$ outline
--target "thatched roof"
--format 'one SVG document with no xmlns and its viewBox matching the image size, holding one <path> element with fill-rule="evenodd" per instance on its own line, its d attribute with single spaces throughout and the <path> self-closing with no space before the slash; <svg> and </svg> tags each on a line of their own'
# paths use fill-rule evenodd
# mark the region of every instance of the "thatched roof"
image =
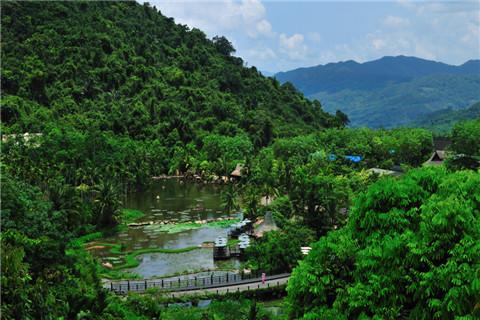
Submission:
<svg viewBox="0 0 480 320">
<path fill-rule="evenodd" d="M 235 177 L 241 177 L 242 175 L 242 171 L 244 167 L 243 164 L 237 164 L 235 170 L 233 170 L 231 174 L 230 175 L 230 176 Z"/>
<path fill-rule="evenodd" d="M 426 165 L 439 165 L 443 163 L 443 162 L 446 158 L 446 152 L 442 150 L 436 150 L 429 159 L 423 164 Z"/>
<path fill-rule="evenodd" d="M 272 212 L 266 212 L 264 219 L 260 224 L 256 227 L 254 232 L 256 237 L 262 237 L 265 232 L 274 231 L 278 230 L 279 229 L 276 224 L 273 217 Z"/>
</svg>

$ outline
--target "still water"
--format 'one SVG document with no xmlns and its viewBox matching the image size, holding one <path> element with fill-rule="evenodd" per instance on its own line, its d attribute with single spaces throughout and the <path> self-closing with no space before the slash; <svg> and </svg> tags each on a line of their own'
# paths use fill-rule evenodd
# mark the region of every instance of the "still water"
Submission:
<svg viewBox="0 0 480 320">
<path fill-rule="evenodd" d="M 155 180 L 150 188 L 142 192 L 131 194 L 125 202 L 125 207 L 140 210 L 146 215 L 137 221 L 151 221 L 155 222 L 162 221 L 182 222 L 229 217 L 221 208 L 221 199 L 220 194 L 221 186 L 196 183 L 174 179 Z M 123 244 L 123 251 L 129 251 L 147 248 L 154 248 L 177 249 L 201 245 L 205 242 L 213 242 L 217 236 L 227 236 L 227 228 L 215 227 L 205 227 L 173 233 L 161 231 L 161 225 L 147 225 L 139 227 L 131 227 L 110 237 L 105 238 L 98 242 Z M 213 253 L 211 248 L 205 248 L 182 253 L 149 253 L 136 257 L 141 262 L 138 267 L 125 271 L 134 272 L 146 278 L 168 275 L 175 273 L 196 271 L 202 269 L 217 269 L 223 266 L 213 260 Z M 92 253 L 109 261 L 115 265 L 121 263 L 106 248 L 96 250 Z M 232 265 L 238 265 L 237 261 Z"/>
</svg>

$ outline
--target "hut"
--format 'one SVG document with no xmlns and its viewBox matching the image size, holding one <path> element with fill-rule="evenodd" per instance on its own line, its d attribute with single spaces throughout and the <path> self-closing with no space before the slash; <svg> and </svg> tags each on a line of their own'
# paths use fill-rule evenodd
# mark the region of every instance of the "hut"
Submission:
<svg viewBox="0 0 480 320">
<path fill-rule="evenodd" d="M 237 164 L 235 169 L 231 172 L 230 176 L 237 179 L 241 178 L 242 174 L 242 171 L 244 168 L 243 164 Z"/>
<path fill-rule="evenodd" d="M 431 165 L 441 165 L 446 158 L 446 152 L 442 150 L 436 150 L 429 159 L 423 164 L 428 166 Z"/>
<path fill-rule="evenodd" d="M 271 211 L 265 213 L 264 219 L 255 229 L 254 233 L 256 238 L 257 237 L 262 237 L 265 232 L 274 231 L 278 230 L 279 229 L 275 222 Z"/>
<path fill-rule="evenodd" d="M 402 172 L 393 170 L 389 170 L 378 168 L 371 168 L 366 171 L 370 174 L 376 174 L 380 176 L 385 176 L 383 175 L 392 176 L 399 176 L 403 174 Z"/>
</svg>

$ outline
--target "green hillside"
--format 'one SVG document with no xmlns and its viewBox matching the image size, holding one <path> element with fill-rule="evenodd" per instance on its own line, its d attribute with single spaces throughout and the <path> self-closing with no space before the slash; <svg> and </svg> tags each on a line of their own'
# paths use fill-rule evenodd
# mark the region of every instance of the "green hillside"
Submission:
<svg viewBox="0 0 480 320">
<path fill-rule="evenodd" d="M 323 92 L 311 95 L 310 97 L 321 101 L 327 111 L 341 110 L 348 115 L 352 126 L 366 126 L 374 128 L 383 127 L 388 128 L 416 123 L 417 119 L 424 117 L 433 112 L 441 110 L 449 107 L 457 109 L 466 108 L 480 99 L 480 75 L 455 75 L 439 74 L 421 77 L 405 82 L 387 85 L 383 88 L 374 90 L 343 90 L 332 93 Z"/>
<path fill-rule="evenodd" d="M 412 126 L 427 128 L 438 134 L 442 134 L 449 133 L 455 124 L 460 121 L 473 119 L 480 118 L 480 102 L 478 102 L 465 109 L 455 110 L 451 108 L 440 110 L 429 114 L 419 119 L 412 124 Z"/>
<path fill-rule="evenodd" d="M 168 147 L 193 141 L 200 146 L 202 137 L 209 133 L 231 135 L 246 133 L 256 147 L 267 145 L 273 137 L 305 133 L 334 124 L 335 119 L 323 112 L 319 106 L 307 100 L 290 85 L 281 85 L 275 80 L 263 77 L 254 67 L 245 68 L 241 58 L 233 56 L 234 49 L 227 39 L 220 37 L 209 40 L 202 31 L 175 24 L 174 19 L 165 17 L 152 7 L 130 2 L 2 2 L 2 117 L 4 133 L 43 132 L 51 124 L 58 126 L 68 126 L 80 131 L 96 129 L 137 140 L 159 140 Z"/>
</svg>

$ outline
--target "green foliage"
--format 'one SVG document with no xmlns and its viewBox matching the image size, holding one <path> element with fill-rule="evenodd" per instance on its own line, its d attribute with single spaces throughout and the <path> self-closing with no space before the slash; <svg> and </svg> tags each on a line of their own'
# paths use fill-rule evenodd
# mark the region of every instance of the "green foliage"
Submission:
<svg viewBox="0 0 480 320">
<path fill-rule="evenodd" d="M 331 232 L 315 244 L 307 257 L 294 271 L 288 286 L 288 298 L 293 317 L 330 318 L 334 315 L 349 318 L 360 318 L 364 317 L 420 319 L 464 317 L 473 317 L 480 294 L 477 284 L 480 261 L 480 227 L 479 223 L 480 207 L 480 174 L 472 172 L 447 173 L 441 167 L 410 171 L 402 180 L 382 179 L 373 185 L 356 200 L 346 227 L 338 231 Z"/>
<path fill-rule="evenodd" d="M 127 223 L 125 224 L 131 223 L 137 220 L 145 215 L 142 211 L 134 209 L 123 209 L 121 212 L 121 216 L 120 218 L 122 222 L 123 223 Z"/>
<path fill-rule="evenodd" d="M 365 126 L 373 128 L 389 128 L 401 126 L 410 126 L 420 118 L 424 119 L 429 117 L 434 112 L 450 107 L 458 109 L 467 108 L 478 100 L 476 93 L 480 88 L 480 79 L 478 74 L 463 75 L 455 74 L 437 74 L 417 78 L 401 83 L 391 83 L 383 87 L 372 90 L 348 89 L 330 93 L 326 92 L 320 92 L 310 95 L 309 98 L 321 100 L 327 111 L 332 112 L 339 109 L 346 113 L 351 121 L 351 125 L 357 127 Z"/>
<path fill-rule="evenodd" d="M 251 246 L 247 250 L 248 263 L 253 269 L 272 274 L 287 272 L 291 271 L 303 257 L 300 247 L 304 246 L 308 246 L 314 239 L 313 233 L 308 228 L 292 225 L 288 225 L 281 231 L 271 231 L 266 233 L 261 239 L 257 241 Z"/>
<path fill-rule="evenodd" d="M 152 231 L 158 232 L 175 233 L 181 232 L 186 230 L 190 230 L 197 229 L 205 227 L 218 227 L 225 228 L 239 221 L 239 219 L 230 219 L 228 220 L 224 220 L 212 221 L 204 223 L 189 222 L 181 223 L 157 224 L 146 226 L 146 228 Z"/>
<path fill-rule="evenodd" d="M 478 102 L 465 109 L 458 109 L 460 110 L 449 108 L 440 110 L 429 114 L 419 119 L 412 124 L 412 126 L 421 127 L 427 128 L 431 130 L 436 134 L 443 135 L 449 134 L 456 123 L 462 121 L 480 118 L 480 102 Z"/>
<path fill-rule="evenodd" d="M 242 59 L 232 56 L 234 49 L 225 37 L 214 37 L 211 41 L 199 30 L 176 24 L 153 7 L 129 1 L 114 3 L 101 2 L 83 3 L 68 2 L 40 5 L 34 2 L 2 2 L 3 27 L 2 40 L 2 116 L 5 133 L 44 132 L 49 126 L 72 127 L 83 133 L 92 130 L 109 131 L 117 138 L 122 137 L 127 140 L 157 142 L 172 153 L 155 160 L 172 159 L 163 169 L 170 169 L 175 163 L 172 158 L 174 145 L 183 149 L 192 141 L 199 150 L 202 146 L 202 137 L 210 133 L 228 136 L 243 134 L 258 147 L 268 144 L 274 136 L 285 136 L 294 133 L 305 133 L 329 126 L 336 118 L 325 113 L 296 90 L 279 85 L 275 79 L 263 77 L 255 68 L 244 67 Z"/>
<path fill-rule="evenodd" d="M 456 169 L 466 168 L 477 169 L 480 165 L 480 119 L 479 119 L 456 123 L 452 131 L 452 143 L 451 148 L 454 153 L 453 157 L 448 162 L 449 167 Z"/>
<path fill-rule="evenodd" d="M 310 228 L 316 231 L 318 236 L 325 234 L 329 230 L 342 226 L 346 216 L 340 213 L 340 209 L 346 209 L 349 205 L 349 194 L 350 192 L 348 182 L 343 176 L 326 175 L 320 174 L 313 176 L 308 175 L 304 170 L 298 169 L 295 175 L 294 187 L 290 196 L 295 212 L 302 217 L 305 224 Z"/>
<path fill-rule="evenodd" d="M 225 210 L 230 214 L 234 211 L 239 209 L 238 196 L 238 191 L 236 185 L 230 183 L 222 193 L 221 195 L 222 199 L 222 203 Z"/>
</svg>

